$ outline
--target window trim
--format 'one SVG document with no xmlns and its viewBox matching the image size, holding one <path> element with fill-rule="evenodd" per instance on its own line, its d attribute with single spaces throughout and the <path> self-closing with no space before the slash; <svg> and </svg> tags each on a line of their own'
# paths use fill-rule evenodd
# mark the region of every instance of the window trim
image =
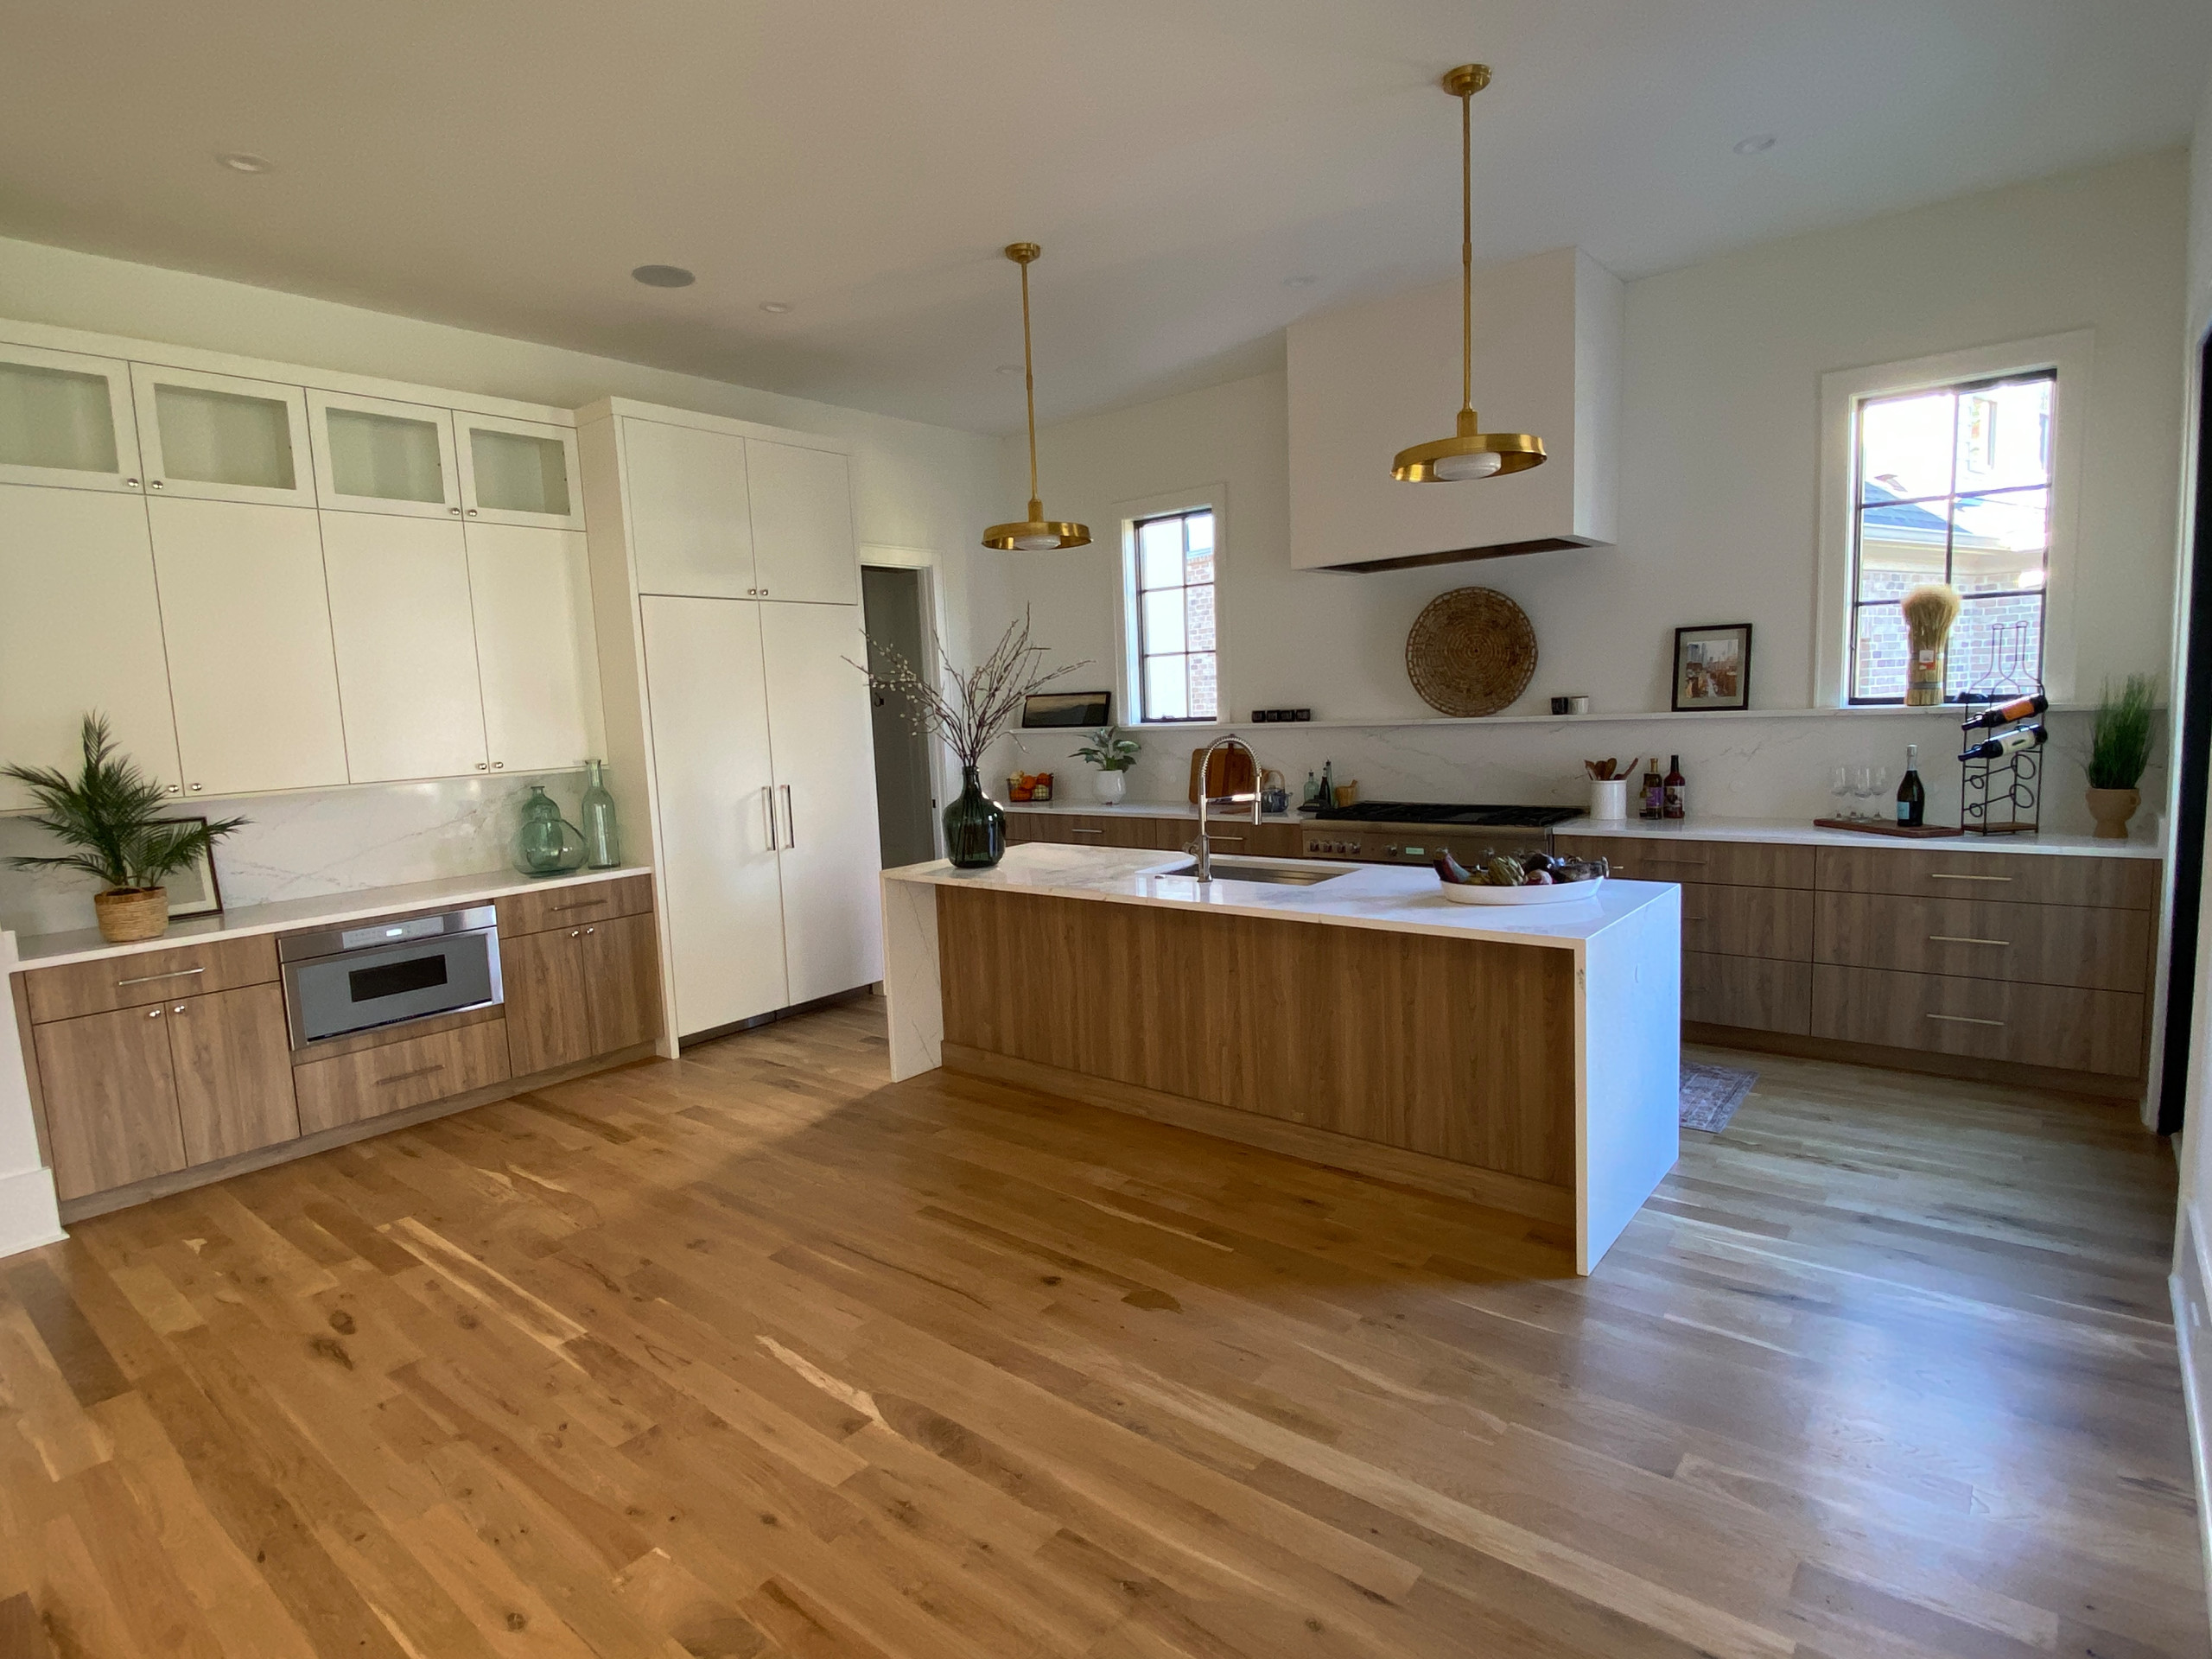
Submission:
<svg viewBox="0 0 2212 1659">
<path fill-rule="evenodd" d="M 1230 709 L 1227 641 L 1222 607 L 1229 535 L 1226 485 L 1213 482 L 1116 504 L 1112 512 L 1120 526 L 1122 548 L 1121 597 L 1116 617 L 1117 699 L 1122 723 L 1135 728 L 1204 728 L 1225 723 Z M 1216 666 L 1217 713 L 1211 719 L 1151 719 L 1146 713 L 1142 694 L 1141 651 L 1141 623 L 1139 611 L 1137 526 L 1142 521 L 1203 510 L 1211 512 L 1215 520 Z"/>
<path fill-rule="evenodd" d="M 2075 625 L 2077 584 L 2076 552 L 2081 473 L 2094 358 L 2094 330 L 2085 329 L 1826 373 L 1821 378 L 1819 517 L 1813 704 L 1830 708 L 1883 708 L 1891 704 L 1850 702 L 1850 642 L 1855 569 L 1853 493 L 1858 464 L 1859 407 L 1864 400 L 2017 374 L 2050 371 L 2057 377 L 2050 444 L 2050 522 L 2044 595 L 2043 675 L 2047 693 L 2054 702 L 2071 701 L 2075 690 Z"/>
</svg>

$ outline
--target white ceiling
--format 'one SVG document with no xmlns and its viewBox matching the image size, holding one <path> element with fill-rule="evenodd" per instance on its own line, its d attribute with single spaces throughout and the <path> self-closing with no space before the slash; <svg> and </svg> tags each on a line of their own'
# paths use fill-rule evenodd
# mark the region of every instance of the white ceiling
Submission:
<svg viewBox="0 0 2212 1659">
<path fill-rule="evenodd" d="M 1040 417 L 1050 420 L 1248 372 L 1279 361 L 1282 324 L 1349 296 L 1448 276 L 1457 269 L 1457 109 L 1434 81 L 1454 61 L 1488 60 L 1497 79 L 1476 101 L 1478 258 L 1502 258 L 1573 243 L 1631 277 L 1746 243 L 2183 142 L 2212 55 L 2212 3 L 2192 0 L 10 0 L 0 18 L 0 232 L 401 312 L 928 421 L 995 431 L 1020 424 L 1017 280 L 998 247 L 1034 238 Z M 695 269 L 696 287 L 651 290 L 627 276 L 649 261 Z M 277 170 L 248 178 L 212 160 L 236 149 L 270 156 Z M 1732 146 L 1760 132 L 1778 142 L 1751 157 Z"/>
</svg>

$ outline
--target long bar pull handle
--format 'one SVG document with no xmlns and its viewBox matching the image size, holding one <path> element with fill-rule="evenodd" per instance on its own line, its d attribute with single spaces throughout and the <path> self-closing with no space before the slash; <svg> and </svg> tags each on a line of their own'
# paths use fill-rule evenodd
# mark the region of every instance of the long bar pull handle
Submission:
<svg viewBox="0 0 2212 1659">
<path fill-rule="evenodd" d="M 766 821 L 767 847 L 769 850 L 778 850 L 780 845 L 775 809 L 772 785 L 764 785 L 761 791 Z"/>
<path fill-rule="evenodd" d="M 118 988 L 154 982 L 174 978 L 202 975 L 207 970 L 203 966 L 160 974 L 118 980 L 116 983 Z"/>
<path fill-rule="evenodd" d="M 1958 936 L 1927 935 L 1929 942 L 1953 943 L 2009 948 L 2012 942 L 1999 939 Z"/>
<path fill-rule="evenodd" d="M 795 821 L 792 808 L 791 786 L 787 784 L 781 786 L 784 801 L 785 822 L 785 842 L 786 849 L 796 849 Z"/>
<path fill-rule="evenodd" d="M 2013 879 L 2008 875 L 1931 872 L 1927 879 L 1933 880 L 2008 883 Z"/>
<path fill-rule="evenodd" d="M 446 1070 L 445 1065 L 442 1063 L 425 1066 L 376 1079 L 376 1086 L 385 1086 L 433 1074 Z"/>
<path fill-rule="evenodd" d="M 1986 1027 L 2002 1027 L 2006 1023 L 2001 1020 L 1929 1013 L 1925 1017 L 1932 1020 L 1950 1023 L 1963 1023 Z"/>
</svg>

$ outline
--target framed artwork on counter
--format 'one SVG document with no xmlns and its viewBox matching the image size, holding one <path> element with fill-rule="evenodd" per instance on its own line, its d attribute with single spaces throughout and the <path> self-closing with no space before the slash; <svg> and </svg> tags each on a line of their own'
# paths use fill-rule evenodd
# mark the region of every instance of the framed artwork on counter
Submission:
<svg viewBox="0 0 2212 1659">
<path fill-rule="evenodd" d="M 1679 712 L 1747 709 L 1752 626 L 1749 623 L 1679 627 L 1675 630 L 1671 709 Z"/>
<path fill-rule="evenodd" d="M 194 863 L 169 875 L 163 882 L 168 895 L 168 916 L 176 918 L 220 912 L 224 908 L 212 851 Z M 204 824 L 208 821 L 203 817 L 181 817 L 174 822 Z"/>
</svg>

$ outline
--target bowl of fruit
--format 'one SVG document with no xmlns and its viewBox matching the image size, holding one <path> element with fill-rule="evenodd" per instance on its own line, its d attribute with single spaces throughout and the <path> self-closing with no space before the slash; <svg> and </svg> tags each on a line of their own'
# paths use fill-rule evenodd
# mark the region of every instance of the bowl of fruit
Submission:
<svg viewBox="0 0 2212 1659">
<path fill-rule="evenodd" d="M 1605 861 L 1563 858 L 1539 851 L 1519 855 L 1491 853 L 1471 871 L 1446 851 L 1434 864 L 1445 899 L 1463 904 L 1500 906 L 1527 906 L 1579 902 L 1594 897 L 1610 872 Z"/>
</svg>

